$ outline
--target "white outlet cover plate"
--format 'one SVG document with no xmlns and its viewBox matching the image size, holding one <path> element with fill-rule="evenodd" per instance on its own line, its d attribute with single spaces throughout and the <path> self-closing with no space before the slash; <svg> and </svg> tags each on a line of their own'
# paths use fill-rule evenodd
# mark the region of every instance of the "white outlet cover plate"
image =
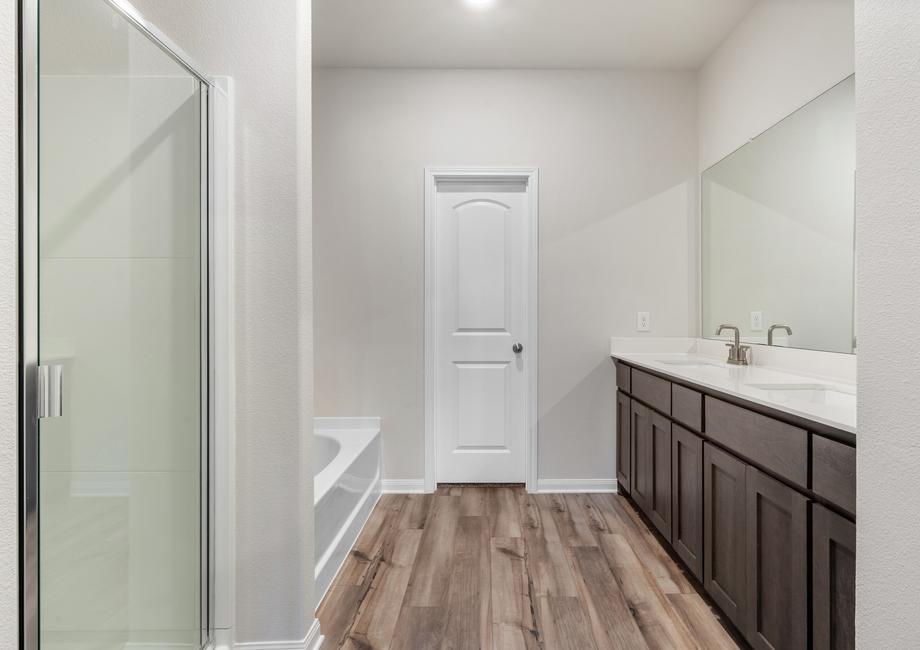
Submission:
<svg viewBox="0 0 920 650">
<path fill-rule="evenodd" d="M 750 314 L 750 323 L 752 331 L 763 331 L 763 315 L 762 311 L 752 311 Z"/>
<path fill-rule="evenodd" d="M 637 312 L 637 331 L 642 332 L 646 332 L 650 331 L 650 312 Z"/>
</svg>

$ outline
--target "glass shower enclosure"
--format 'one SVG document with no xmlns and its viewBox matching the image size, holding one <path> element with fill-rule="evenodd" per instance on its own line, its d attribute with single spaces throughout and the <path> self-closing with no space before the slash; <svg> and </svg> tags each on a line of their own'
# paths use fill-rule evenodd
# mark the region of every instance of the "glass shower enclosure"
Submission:
<svg viewBox="0 0 920 650">
<path fill-rule="evenodd" d="M 209 640 L 209 332 L 208 81 L 128 4 L 117 0 L 21 0 L 22 35 L 22 364 L 22 631 L 26 649 L 199 648 Z"/>
</svg>

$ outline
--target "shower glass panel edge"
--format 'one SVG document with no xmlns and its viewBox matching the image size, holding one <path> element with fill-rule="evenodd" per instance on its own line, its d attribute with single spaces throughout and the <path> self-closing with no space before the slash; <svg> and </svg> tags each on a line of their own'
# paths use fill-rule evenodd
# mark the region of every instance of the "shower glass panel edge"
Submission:
<svg viewBox="0 0 920 650">
<path fill-rule="evenodd" d="M 20 647 L 32 650 L 44 646 L 40 640 L 39 463 L 38 377 L 39 353 L 39 146 L 39 87 L 39 0 L 19 0 L 19 79 L 20 213 L 19 217 L 20 251 L 19 269 L 20 395 L 19 413 L 20 431 L 19 469 L 20 477 Z M 210 594 L 213 581 L 213 545 L 210 538 L 213 499 L 211 458 L 213 453 L 212 347 L 211 266 L 211 139 L 212 81 L 159 31 L 128 3 L 120 0 L 97 0 L 108 5 L 197 80 L 198 107 L 200 124 L 198 152 L 199 220 L 198 258 L 200 262 L 198 299 L 199 345 L 199 475 L 199 565 L 200 569 L 199 644 L 206 646 L 211 636 Z"/>
</svg>

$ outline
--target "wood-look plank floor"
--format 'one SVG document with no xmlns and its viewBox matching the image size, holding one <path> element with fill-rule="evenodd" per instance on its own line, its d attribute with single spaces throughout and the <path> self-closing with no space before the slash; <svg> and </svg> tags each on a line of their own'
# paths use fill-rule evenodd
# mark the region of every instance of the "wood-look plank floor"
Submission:
<svg viewBox="0 0 920 650">
<path fill-rule="evenodd" d="M 738 644 L 675 561 L 665 551 L 627 500 L 614 494 L 574 495 L 529 495 L 520 487 L 442 487 L 434 495 L 385 495 L 380 500 L 318 611 L 326 649 L 347 648 L 352 650 L 499 649 L 589 650 L 659 648 L 737 649 Z"/>
</svg>

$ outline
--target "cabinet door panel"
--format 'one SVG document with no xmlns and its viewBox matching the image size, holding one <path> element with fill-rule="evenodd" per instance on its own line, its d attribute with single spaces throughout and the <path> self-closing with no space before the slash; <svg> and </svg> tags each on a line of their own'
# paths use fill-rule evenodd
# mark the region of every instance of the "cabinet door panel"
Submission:
<svg viewBox="0 0 920 650">
<path fill-rule="evenodd" d="M 649 512 L 651 500 L 653 471 L 650 465 L 652 440 L 651 409 L 636 401 L 631 399 L 631 443 L 632 463 L 631 494 L 636 503 L 646 514 Z"/>
<path fill-rule="evenodd" d="M 617 439 L 616 458 L 618 491 L 630 492 L 631 462 L 631 413 L 629 397 L 621 392 L 617 392 Z"/>
<path fill-rule="evenodd" d="M 653 411 L 651 419 L 651 458 L 649 464 L 652 471 L 651 487 L 652 491 L 650 496 L 648 516 L 660 533 L 670 542 L 671 536 L 671 422 L 666 418 Z"/>
<path fill-rule="evenodd" d="M 770 649 L 787 648 L 807 648 L 808 631 L 807 498 L 794 490 L 748 465 L 747 470 L 747 548 L 748 612 L 745 635 L 754 648 Z"/>
<path fill-rule="evenodd" d="M 745 550 L 746 506 L 745 500 L 746 465 L 738 459 L 710 444 L 704 442 L 704 586 L 722 610 L 739 629 L 744 628 L 747 596 Z"/>
<path fill-rule="evenodd" d="M 698 579 L 702 580 L 703 536 L 703 440 L 677 424 L 672 426 L 672 528 L 671 540 L 673 548 Z"/>
<path fill-rule="evenodd" d="M 817 504 L 812 505 L 813 556 L 812 564 L 813 586 L 813 650 L 850 650 L 856 647 L 855 638 L 855 563 L 856 527 L 854 523 Z"/>
</svg>

